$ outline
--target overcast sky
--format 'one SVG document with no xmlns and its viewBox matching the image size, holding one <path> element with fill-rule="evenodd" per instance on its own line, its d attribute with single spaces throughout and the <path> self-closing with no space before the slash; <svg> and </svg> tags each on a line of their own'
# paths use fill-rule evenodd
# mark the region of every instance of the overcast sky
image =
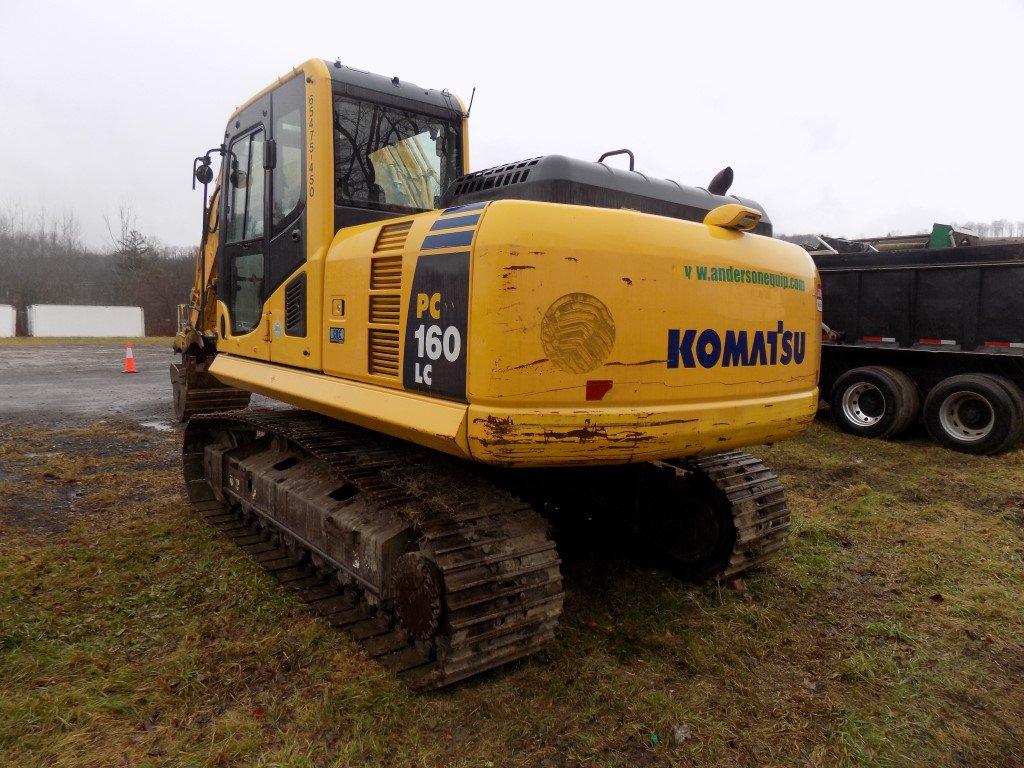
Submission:
<svg viewBox="0 0 1024 768">
<path fill-rule="evenodd" d="M 103 217 L 127 200 L 136 209 L 141 227 L 167 244 L 186 245 L 198 241 L 200 193 L 190 190 L 191 158 L 220 141 L 228 114 L 246 98 L 306 58 L 340 58 L 345 64 L 460 94 L 467 101 L 475 84 L 470 157 L 473 170 L 550 152 L 594 159 L 606 149 L 630 147 L 642 172 L 702 186 L 725 164 L 737 172 L 733 192 L 762 202 L 781 233 L 816 231 L 849 236 L 918 231 L 937 221 L 1024 219 L 1023 74 L 1024 0 L 975 0 L 967 2 L 823 2 L 649 3 L 471 2 L 196 2 L 64 2 L 0 0 L 0 204 L 18 203 L 28 211 L 76 212 L 87 243 L 100 247 L 109 243 Z"/>
</svg>

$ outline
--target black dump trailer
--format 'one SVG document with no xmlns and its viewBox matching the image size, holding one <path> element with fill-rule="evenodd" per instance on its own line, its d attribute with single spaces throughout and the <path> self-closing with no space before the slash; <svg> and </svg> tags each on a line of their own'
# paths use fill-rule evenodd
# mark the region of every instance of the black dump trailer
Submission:
<svg viewBox="0 0 1024 768">
<path fill-rule="evenodd" d="M 868 437 L 892 438 L 921 418 L 933 439 L 948 447 L 969 453 L 992 454 L 1010 449 L 1021 441 L 1024 423 L 1024 243 L 931 249 L 814 255 L 823 283 L 823 346 L 821 388 L 837 424 L 846 431 Z"/>
</svg>

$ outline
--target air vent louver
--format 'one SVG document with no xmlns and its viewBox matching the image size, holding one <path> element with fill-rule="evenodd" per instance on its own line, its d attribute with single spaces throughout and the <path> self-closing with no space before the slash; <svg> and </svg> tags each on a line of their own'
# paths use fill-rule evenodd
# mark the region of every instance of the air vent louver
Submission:
<svg viewBox="0 0 1024 768">
<path fill-rule="evenodd" d="M 384 294 L 380 295 L 371 295 L 370 299 L 369 314 L 369 322 L 372 324 L 384 324 L 397 326 L 399 323 L 400 301 L 400 296 L 393 294 Z"/>
<path fill-rule="evenodd" d="M 374 257 L 371 259 L 370 290 L 401 290 L 402 256 L 393 256 Z"/>
<path fill-rule="evenodd" d="M 382 227 L 378 235 L 374 248 L 375 253 L 383 251 L 403 251 L 412 222 L 406 221 L 400 223 L 392 224 Z"/>
<path fill-rule="evenodd" d="M 508 164 L 468 174 L 457 179 L 452 193 L 453 197 L 488 189 L 507 186 L 524 182 L 528 179 L 531 167 L 537 164 L 540 158 L 531 159 Z"/>
<path fill-rule="evenodd" d="M 285 288 L 285 326 L 284 331 L 286 335 L 302 337 L 306 336 L 306 288 L 307 282 L 305 272 L 291 281 Z"/>
<path fill-rule="evenodd" d="M 373 374 L 399 377 L 399 334 L 397 329 L 369 328 L 368 373 Z"/>
<path fill-rule="evenodd" d="M 411 226 L 411 220 L 384 226 L 380 230 L 374 248 L 374 253 L 383 252 L 391 255 L 371 256 L 369 283 L 368 321 L 369 325 L 367 370 L 369 374 L 399 378 L 399 333 L 403 259 L 402 255 Z"/>
</svg>

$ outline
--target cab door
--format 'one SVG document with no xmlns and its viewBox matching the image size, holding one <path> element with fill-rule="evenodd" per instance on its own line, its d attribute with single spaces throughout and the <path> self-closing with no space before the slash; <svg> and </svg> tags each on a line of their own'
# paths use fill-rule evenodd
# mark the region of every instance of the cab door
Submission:
<svg viewBox="0 0 1024 768">
<path fill-rule="evenodd" d="M 266 98 L 246 108 L 233 125 L 238 132 L 229 138 L 224 159 L 223 235 L 217 289 L 219 304 L 218 312 L 219 350 L 264 360 L 270 360 L 271 329 L 264 311 L 266 288 L 266 266 L 269 241 L 266 224 L 269 199 L 267 193 L 272 153 L 268 146 Z"/>
<path fill-rule="evenodd" d="M 320 263 L 310 260 L 308 252 L 308 231 L 307 148 L 312 140 L 306 136 L 308 115 L 305 77 L 299 73 L 270 92 L 270 135 L 273 142 L 270 181 L 270 221 L 266 268 L 266 311 L 270 318 L 271 332 L 270 361 L 297 367 L 320 369 L 319 331 L 321 296 Z"/>
</svg>

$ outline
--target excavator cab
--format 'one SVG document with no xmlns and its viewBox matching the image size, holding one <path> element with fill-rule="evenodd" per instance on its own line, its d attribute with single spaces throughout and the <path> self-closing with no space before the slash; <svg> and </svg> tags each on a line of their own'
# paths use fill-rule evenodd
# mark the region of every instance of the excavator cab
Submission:
<svg viewBox="0 0 1024 768">
<path fill-rule="evenodd" d="M 319 292 L 322 257 L 336 232 L 343 228 L 438 208 L 446 189 L 468 170 L 466 120 L 461 103 L 453 95 L 333 63 L 312 59 L 248 101 L 229 118 L 220 149 L 222 160 L 211 205 L 203 210 L 207 224 L 191 302 L 179 308 L 179 331 L 174 348 L 183 354 L 182 363 L 171 366 L 176 412 L 181 421 L 196 413 L 244 405 L 249 396 L 204 374 L 217 350 L 314 370 L 321 368 L 320 329 L 322 297 Z M 194 166 L 197 180 L 205 187 L 214 180 L 209 154 Z"/>
<path fill-rule="evenodd" d="M 244 105 L 227 125 L 221 184 L 225 190 L 221 212 L 223 239 L 217 259 L 217 347 L 222 351 L 305 368 L 320 369 L 320 296 L 312 294 L 320 286 L 318 254 L 327 249 L 336 231 L 347 227 L 436 209 L 446 188 L 466 170 L 464 118 L 461 105 L 450 95 L 336 64 L 313 61 Z"/>
</svg>

